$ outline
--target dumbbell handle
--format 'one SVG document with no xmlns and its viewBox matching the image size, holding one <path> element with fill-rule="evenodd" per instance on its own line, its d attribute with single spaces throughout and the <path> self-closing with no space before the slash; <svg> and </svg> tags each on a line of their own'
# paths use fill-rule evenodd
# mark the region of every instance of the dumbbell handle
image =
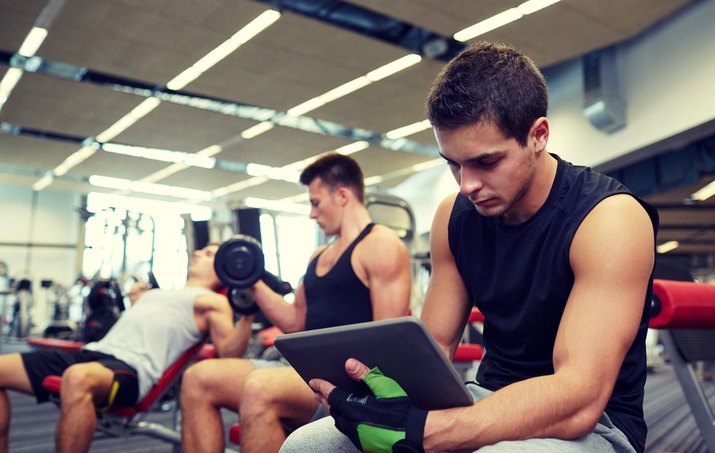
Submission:
<svg viewBox="0 0 715 453">
<path fill-rule="evenodd" d="M 273 274 L 265 270 L 264 271 L 261 277 L 265 284 L 275 292 L 283 296 L 294 291 L 290 283 L 282 280 Z"/>
</svg>

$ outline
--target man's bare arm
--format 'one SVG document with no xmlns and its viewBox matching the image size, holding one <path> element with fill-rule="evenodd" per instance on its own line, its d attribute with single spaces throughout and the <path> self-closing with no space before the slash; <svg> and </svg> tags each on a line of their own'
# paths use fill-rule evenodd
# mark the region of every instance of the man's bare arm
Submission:
<svg viewBox="0 0 715 453">
<path fill-rule="evenodd" d="M 472 449 L 502 441 L 542 437 L 574 439 L 592 432 L 608 400 L 624 357 L 636 334 L 643 311 L 648 282 L 654 259 L 654 237 L 652 225 L 645 211 L 634 198 L 626 195 L 617 195 L 604 200 L 590 213 L 577 232 L 572 244 L 570 256 L 575 282 L 558 331 L 554 353 L 554 374 L 530 379 L 507 386 L 468 408 L 429 412 L 425 429 L 425 451 Z"/>
</svg>

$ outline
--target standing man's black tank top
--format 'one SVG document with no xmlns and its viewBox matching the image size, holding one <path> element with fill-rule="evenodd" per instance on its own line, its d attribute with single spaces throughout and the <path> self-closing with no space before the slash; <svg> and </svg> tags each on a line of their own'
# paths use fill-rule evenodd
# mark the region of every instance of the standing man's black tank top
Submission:
<svg viewBox="0 0 715 453">
<path fill-rule="evenodd" d="M 332 268 L 323 276 L 317 276 L 316 269 L 318 260 L 323 252 L 319 253 L 309 264 L 303 282 L 307 303 L 307 310 L 305 324 L 305 330 L 309 330 L 363 322 L 372 321 L 373 317 L 369 290 L 356 275 L 351 263 L 351 256 L 356 245 L 372 230 L 374 223 L 370 223 L 365 228 L 342 254 Z"/>
</svg>

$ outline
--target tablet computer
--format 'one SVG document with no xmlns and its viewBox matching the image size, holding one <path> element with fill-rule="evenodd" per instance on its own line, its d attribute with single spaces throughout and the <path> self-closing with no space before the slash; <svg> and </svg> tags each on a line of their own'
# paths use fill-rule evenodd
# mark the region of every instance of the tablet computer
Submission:
<svg viewBox="0 0 715 453">
<path fill-rule="evenodd" d="M 451 364 L 443 354 L 419 318 L 409 316 L 405 317 L 328 328 L 283 335 L 276 338 L 275 346 L 306 382 L 314 378 L 324 379 L 350 392 L 366 394 L 370 391 L 363 382 L 356 382 L 347 375 L 344 369 L 345 361 L 353 356 L 371 368 L 376 366 L 386 375 L 397 381 L 417 407 L 430 410 L 472 405 L 473 398 Z"/>
</svg>

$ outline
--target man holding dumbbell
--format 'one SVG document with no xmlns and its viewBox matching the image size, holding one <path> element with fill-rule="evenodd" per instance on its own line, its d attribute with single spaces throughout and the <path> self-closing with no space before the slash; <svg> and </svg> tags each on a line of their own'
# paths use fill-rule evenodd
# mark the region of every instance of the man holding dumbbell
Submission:
<svg viewBox="0 0 715 453">
<path fill-rule="evenodd" d="M 261 280 L 252 287 L 255 299 L 263 312 L 272 323 L 287 333 L 408 315 L 411 284 L 408 251 L 395 232 L 384 226 L 372 224 L 364 202 L 364 185 L 362 171 L 353 159 L 339 154 L 329 154 L 314 162 L 302 172 L 300 182 L 308 187 L 312 217 L 327 236 L 335 236 L 335 241 L 315 251 L 311 258 L 303 281 L 298 287 L 293 304 L 288 303 Z M 220 408 L 239 409 L 241 427 L 241 453 L 278 451 L 287 432 L 326 414 L 316 402 L 310 389 L 294 370 L 280 362 L 271 362 L 226 358 L 201 362 L 188 369 L 182 384 L 182 442 L 184 451 L 207 453 L 224 451 L 224 436 Z"/>
<path fill-rule="evenodd" d="M 185 351 L 209 334 L 220 354 L 243 354 L 251 334 L 250 317 L 246 317 L 234 327 L 232 311 L 225 297 L 214 292 L 224 286 L 214 272 L 214 256 L 219 246 L 210 245 L 194 253 L 189 265 L 187 282 L 185 288 L 174 290 L 154 289 L 143 294 L 139 303 L 121 317 L 102 340 L 88 344 L 81 351 L 41 350 L 20 354 L 0 355 L 0 453 L 8 453 L 8 435 L 10 419 L 10 406 L 5 390 L 9 389 L 35 396 L 40 403 L 48 400 L 49 392 L 41 385 L 47 375 L 62 375 L 61 414 L 57 428 L 57 451 L 72 453 L 88 451 L 96 428 L 96 407 L 108 408 L 114 405 L 132 405 L 145 396 L 165 370 Z"/>
</svg>

